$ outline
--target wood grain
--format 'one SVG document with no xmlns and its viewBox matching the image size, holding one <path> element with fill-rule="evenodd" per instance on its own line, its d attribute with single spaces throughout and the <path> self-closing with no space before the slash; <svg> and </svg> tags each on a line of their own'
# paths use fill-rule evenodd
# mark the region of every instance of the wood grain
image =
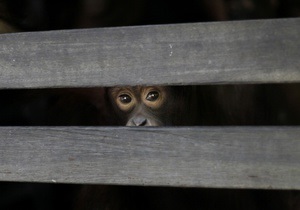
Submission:
<svg viewBox="0 0 300 210">
<path fill-rule="evenodd" d="M 0 88 L 32 88 L 55 87 L 78 87 L 157 84 L 168 85 L 195 84 L 271 83 L 300 82 L 300 41 L 299 37 L 300 29 L 300 18 L 294 19 L 284 19 L 241 21 L 148 26 L 56 31 L 7 34 L 0 35 Z"/>
<path fill-rule="evenodd" d="M 280 189 L 300 189 L 300 127 L 173 127 L 167 128 L 99 127 L 0 127 L 0 181 L 7 181 L 74 183 L 97 183 L 129 185 L 164 186 L 243 188 Z"/>
</svg>

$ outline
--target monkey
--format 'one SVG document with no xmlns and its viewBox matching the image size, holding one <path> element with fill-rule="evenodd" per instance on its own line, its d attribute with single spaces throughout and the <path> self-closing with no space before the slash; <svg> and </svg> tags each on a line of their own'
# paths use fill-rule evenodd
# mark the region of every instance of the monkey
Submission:
<svg viewBox="0 0 300 210">
<path fill-rule="evenodd" d="M 186 126 L 209 125 L 250 125 L 261 124 L 262 120 L 258 117 L 261 111 L 259 106 L 254 99 L 258 88 L 252 85 L 242 86 L 230 85 L 220 85 L 218 86 L 138 86 L 116 87 L 108 88 L 107 94 L 116 116 L 119 125 L 134 126 Z"/>
<path fill-rule="evenodd" d="M 184 124 L 185 119 L 185 115 L 180 116 L 175 113 L 183 109 L 184 105 L 184 100 L 185 87 L 161 86 L 134 86 L 132 87 L 113 87 L 108 89 L 108 93 L 109 99 L 117 116 L 119 117 L 119 121 L 121 125 L 132 126 L 164 126 L 177 125 Z"/>
<path fill-rule="evenodd" d="M 220 86 L 201 86 L 197 87 L 177 86 L 139 86 L 111 87 L 107 88 L 107 96 L 110 104 L 119 120 L 119 125 L 132 126 L 162 126 L 185 125 L 253 125 L 265 122 L 255 118 L 261 114 L 260 105 L 255 98 L 261 99 L 257 93 L 263 90 L 252 85 L 242 86 L 244 85 L 234 86 L 218 85 Z M 174 209 L 178 210 L 187 209 L 201 209 L 205 210 L 234 209 L 252 210 L 271 209 L 287 209 L 291 210 L 296 209 L 299 205 L 299 193 L 291 191 L 286 192 L 232 189 L 186 188 L 128 186 L 107 185 L 86 185 L 81 189 L 75 206 L 75 210 L 85 210 L 89 209 L 102 210 L 106 209 L 110 210 L 129 209 Z M 270 202 L 270 197 L 276 197 L 275 201 Z"/>
</svg>

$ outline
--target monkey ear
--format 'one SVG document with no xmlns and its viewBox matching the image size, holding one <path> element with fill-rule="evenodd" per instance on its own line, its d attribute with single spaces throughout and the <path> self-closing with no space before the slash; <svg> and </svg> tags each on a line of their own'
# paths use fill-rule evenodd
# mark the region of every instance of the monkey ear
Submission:
<svg viewBox="0 0 300 210">
<path fill-rule="evenodd" d="M 110 111 L 112 111 L 115 105 L 112 100 L 110 92 L 110 90 L 113 88 L 109 87 L 105 87 L 104 90 L 104 97 L 103 97 L 105 101 L 106 107 L 110 109 Z"/>
<path fill-rule="evenodd" d="M 113 87 L 105 87 L 104 90 L 104 97 L 103 97 L 105 101 L 105 108 L 108 121 L 108 124 L 111 125 L 122 125 L 124 124 L 118 115 L 118 114 L 115 109 L 116 105 L 112 99 L 111 96 L 111 89 L 112 91 Z"/>
</svg>

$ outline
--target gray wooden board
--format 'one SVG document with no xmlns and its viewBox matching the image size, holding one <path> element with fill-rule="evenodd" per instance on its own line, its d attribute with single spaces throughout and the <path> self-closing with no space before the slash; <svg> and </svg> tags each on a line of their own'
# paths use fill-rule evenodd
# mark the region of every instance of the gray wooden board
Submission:
<svg viewBox="0 0 300 210">
<path fill-rule="evenodd" d="M 80 30 L 72 30 L 7 34 L 0 35 L 0 88 L 73 87 L 160 84 L 166 85 L 197 84 L 242 83 L 255 83 L 300 82 L 300 18 L 286 19 L 222 22 L 127 27 Z"/>
<path fill-rule="evenodd" d="M 88 183 L 121 184 L 156 186 L 214 187 L 235 188 L 286 189 L 300 189 L 300 127 L 171 127 L 160 128 L 108 127 L 0 127 L 0 181 L 48 182 L 63 183 Z"/>
</svg>

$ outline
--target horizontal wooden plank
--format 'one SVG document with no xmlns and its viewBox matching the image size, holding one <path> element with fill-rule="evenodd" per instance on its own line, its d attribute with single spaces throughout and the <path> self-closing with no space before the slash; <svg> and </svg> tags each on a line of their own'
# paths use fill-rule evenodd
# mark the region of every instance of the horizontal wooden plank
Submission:
<svg viewBox="0 0 300 210">
<path fill-rule="evenodd" d="M 184 24 L 93 29 L 7 34 L 0 35 L 0 67 L 1 71 L 0 88 L 70 87 L 76 87 L 159 84 L 166 85 L 233 83 L 257 83 L 300 82 L 300 41 L 299 37 L 300 29 L 300 18 L 294 19 L 283 19 Z"/>
<path fill-rule="evenodd" d="M 206 187 L 278 189 L 300 189 L 300 127 L 179 127 L 161 128 L 157 127 L 149 128 L 119 127 L 0 127 L 0 181 L 16 181 L 70 183 L 92 183 L 164 186 Z"/>
</svg>

